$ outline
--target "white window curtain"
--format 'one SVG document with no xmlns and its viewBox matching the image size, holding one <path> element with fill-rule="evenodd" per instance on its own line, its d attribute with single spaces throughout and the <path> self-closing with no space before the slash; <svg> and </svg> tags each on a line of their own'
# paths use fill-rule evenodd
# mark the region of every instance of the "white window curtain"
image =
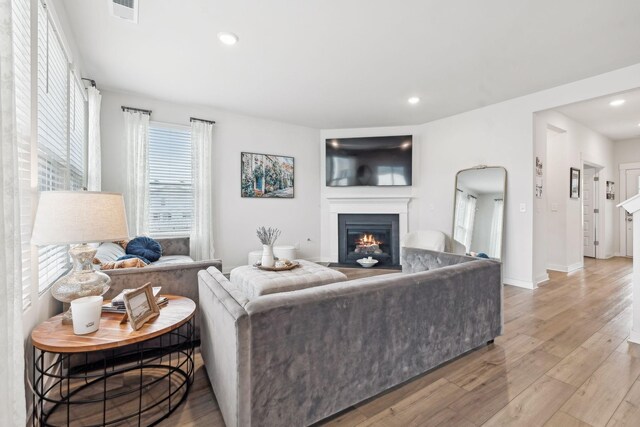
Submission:
<svg viewBox="0 0 640 427">
<path fill-rule="evenodd" d="M 501 247 L 502 243 L 502 233 L 503 213 L 503 209 L 504 203 L 503 199 L 495 199 L 492 217 L 491 233 L 490 238 L 490 257 L 496 258 L 500 258 Z"/>
<path fill-rule="evenodd" d="M 467 194 L 466 201 L 464 223 L 464 239 L 462 242 L 465 246 L 468 252 L 470 252 L 471 248 L 474 226 L 475 220 L 477 199 L 473 196 Z"/>
<path fill-rule="evenodd" d="M 126 150 L 126 167 L 127 181 L 126 190 L 124 195 L 129 229 L 132 236 L 148 235 L 149 197 L 149 164 L 148 160 L 149 120 L 149 115 L 138 111 L 123 110 L 124 118 Z"/>
<path fill-rule="evenodd" d="M 100 119 L 101 95 L 98 89 L 92 86 L 87 89 L 88 107 L 88 180 L 87 186 L 89 191 L 101 191 L 101 150 Z"/>
<path fill-rule="evenodd" d="M 196 260 L 212 259 L 214 255 L 212 224 L 212 179 L 211 168 L 213 129 L 213 124 L 197 120 L 192 120 L 191 136 L 192 148 L 192 177 L 194 208 L 193 222 L 190 237 L 190 254 Z"/>
<path fill-rule="evenodd" d="M 0 0 L 0 139 L 1 143 L 0 156 L 0 189 L 0 205 L 2 209 L 3 221 L 0 231 L 0 267 L 6 280 L 0 287 L 0 351 L 0 366 L 5 367 L 0 392 L 0 425 L 17 425 L 21 426 L 26 424 L 26 410 L 24 380 L 24 351 L 22 319 L 23 310 L 22 287 L 21 234 L 19 184 L 19 167 L 18 140 L 16 128 L 16 109 L 13 47 L 13 0 Z"/>
</svg>

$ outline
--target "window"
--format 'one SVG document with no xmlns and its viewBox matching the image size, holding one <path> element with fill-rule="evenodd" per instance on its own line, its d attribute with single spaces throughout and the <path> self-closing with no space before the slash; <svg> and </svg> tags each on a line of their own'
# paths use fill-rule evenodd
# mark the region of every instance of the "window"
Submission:
<svg viewBox="0 0 640 427">
<path fill-rule="evenodd" d="M 38 191 L 63 190 L 82 190 L 86 181 L 86 102 L 83 87 L 76 76 L 70 69 L 69 61 L 60 38 L 45 7 L 38 1 L 38 54 L 37 87 L 38 117 L 37 121 L 38 139 Z M 68 246 L 53 245 L 38 248 L 39 290 L 43 291 L 69 269 Z"/>
<path fill-rule="evenodd" d="M 191 135 L 190 128 L 155 123 L 151 123 L 149 129 L 149 173 L 150 185 L 149 208 L 149 231 L 152 236 L 188 235 L 191 229 L 193 214 L 192 166 L 191 149 Z"/>
<path fill-rule="evenodd" d="M 12 5 L 12 14 L 15 79 L 16 125 L 18 157 L 19 181 L 19 192 L 21 215 L 20 219 L 21 229 L 22 281 L 23 309 L 28 308 L 31 302 L 31 244 L 30 246 L 32 197 L 31 186 L 31 101 L 31 90 L 30 27 L 30 0 L 13 0 Z"/>
</svg>

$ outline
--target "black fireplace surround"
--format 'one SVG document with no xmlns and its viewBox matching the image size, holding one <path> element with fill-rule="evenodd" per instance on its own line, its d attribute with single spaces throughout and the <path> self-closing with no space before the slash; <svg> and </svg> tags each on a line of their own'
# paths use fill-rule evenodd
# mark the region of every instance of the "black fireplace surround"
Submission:
<svg viewBox="0 0 640 427">
<path fill-rule="evenodd" d="M 399 214 L 338 214 L 339 258 L 339 264 L 353 264 L 358 265 L 357 260 L 363 258 L 371 257 L 379 261 L 375 266 L 390 266 L 394 267 L 400 265 L 399 231 Z"/>
</svg>

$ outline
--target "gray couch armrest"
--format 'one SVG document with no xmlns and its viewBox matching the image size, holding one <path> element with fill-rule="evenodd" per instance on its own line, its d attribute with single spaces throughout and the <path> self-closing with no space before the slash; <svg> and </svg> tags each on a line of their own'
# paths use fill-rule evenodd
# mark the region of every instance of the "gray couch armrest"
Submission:
<svg viewBox="0 0 640 427">
<path fill-rule="evenodd" d="M 150 265 L 146 267 L 108 270 L 102 271 L 111 277 L 111 287 L 104 296 L 106 300 L 113 298 L 124 289 L 140 287 L 149 281 L 154 286 L 162 286 L 161 294 L 169 294 L 178 295 L 190 298 L 196 303 L 195 326 L 195 338 L 199 339 L 200 322 L 199 324 L 200 313 L 197 275 L 199 271 L 212 267 L 222 270 L 222 260 L 209 260 L 190 263 L 159 266 Z"/>
<path fill-rule="evenodd" d="M 206 371 L 214 390 L 219 407 L 227 427 L 242 427 L 251 425 L 250 416 L 250 334 L 249 319 L 246 311 L 233 296 L 235 288 L 222 273 L 212 268 L 199 272 L 199 288 L 202 311 L 201 323 L 202 335 L 200 350 L 206 367 Z"/>
</svg>

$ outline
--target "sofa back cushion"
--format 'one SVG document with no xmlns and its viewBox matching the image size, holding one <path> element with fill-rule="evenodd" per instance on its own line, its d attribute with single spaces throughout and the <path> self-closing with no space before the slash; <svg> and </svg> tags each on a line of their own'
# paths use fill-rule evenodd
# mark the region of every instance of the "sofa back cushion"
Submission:
<svg viewBox="0 0 640 427">
<path fill-rule="evenodd" d="M 413 273 L 426 271 L 463 263 L 477 261 L 478 258 L 442 252 L 415 248 L 403 247 L 401 256 L 402 262 L 402 269 L 403 273 Z"/>
</svg>

